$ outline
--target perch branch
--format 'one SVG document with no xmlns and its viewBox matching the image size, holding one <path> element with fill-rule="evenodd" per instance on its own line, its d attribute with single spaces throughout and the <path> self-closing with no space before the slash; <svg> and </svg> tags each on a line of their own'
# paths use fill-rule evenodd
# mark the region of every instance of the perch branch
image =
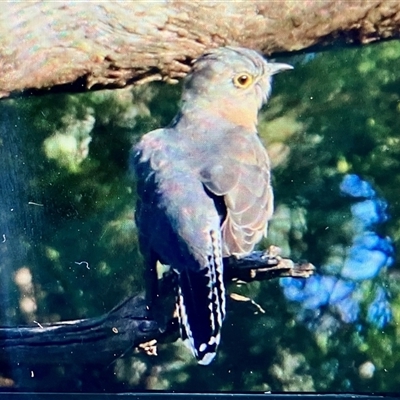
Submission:
<svg viewBox="0 0 400 400">
<path fill-rule="evenodd" d="M 71 363 L 78 364 L 109 363 L 126 353 L 133 348 L 143 348 L 144 344 L 162 338 L 166 334 L 160 332 L 157 322 L 153 320 L 142 294 L 128 298 L 105 315 L 99 317 L 79 320 L 32 326 L 14 327 L 0 327 L 0 361 L 21 365 L 56 364 Z M 226 280 L 239 280 L 247 282 L 258 280 L 266 280 L 289 276 L 299 278 L 306 278 L 313 274 L 315 267 L 309 263 L 296 263 L 291 260 L 280 257 L 276 247 L 271 247 L 266 253 L 257 251 L 246 257 L 239 259 L 232 257 L 224 260 Z M 177 324 L 171 319 L 168 329 L 177 332 Z"/>
</svg>

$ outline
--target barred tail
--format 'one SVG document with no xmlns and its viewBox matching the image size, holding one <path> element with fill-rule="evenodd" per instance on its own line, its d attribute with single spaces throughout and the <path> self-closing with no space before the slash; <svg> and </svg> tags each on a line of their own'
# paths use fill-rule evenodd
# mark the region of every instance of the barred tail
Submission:
<svg viewBox="0 0 400 400">
<path fill-rule="evenodd" d="M 219 234 L 214 235 L 210 233 L 213 240 L 213 255 L 209 256 L 207 265 L 201 269 L 195 270 L 188 268 L 181 272 L 179 276 L 178 308 L 180 323 L 181 335 L 183 340 L 187 342 L 199 364 L 206 365 L 210 364 L 215 357 L 217 348 L 220 342 L 222 325 L 226 312 L 226 308 L 225 289 L 223 279 L 223 267 L 219 241 Z"/>
</svg>

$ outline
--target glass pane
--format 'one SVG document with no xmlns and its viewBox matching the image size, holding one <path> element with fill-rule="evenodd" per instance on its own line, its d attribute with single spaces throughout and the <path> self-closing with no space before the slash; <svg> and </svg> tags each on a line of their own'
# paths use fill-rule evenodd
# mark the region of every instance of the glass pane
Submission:
<svg viewBox="0 0 400 400">
<path fill-rule="evenodd" d="M 216 360 L 208 367 L 200 367 L 180 339 L 173 338 L 158 345 L 156 357 L 128 347 L 113 359 L 101 360 L 101 348 L 92 347 L 93 362 L 84 354 L 66 356 L 64 361 L 44 359 L 44 364 L 30 362 L 26 353 L 16 349 L 10 357 L 3 355 L 0 386 L 33 390 L 105 392 L 158 390 L 200 392 L 266 392 L 270 391 L 323 392 L 396 392 L 400 385 L 400 369 L 398 341 L 399 291 L 398 267 L 394 250 L 399 239 L 399 206 L 400 166 L 398 58 L 400 43 L 393 41 L 365 47 L 330 51 L 280 60 L 294 65 L 294 70 L 275 76 L 271 99 L 259 115 L 259 134 L 269 153 L 273 167 L 275 210 L 267 238 L 260 243 L 259 250 L 274 244 L 282 249 L 282 256 L 297 260 L 307 260 L 316 266 L 316 273 L 309 279 L 284 278 L 246 284 L 230 283 L 229 291 L 252 301 L 228 300 L 228 311 Z M 99 317 L 130 296 L 136 296 L 144 290 L 144 265 L 139 250 L 135 220 L 136 188 L 134 175 L 129 171 L 129 151 L 145 132 L 168 125 L 177 112 L 182 85 L 151 84 L 143 87 L 78 94 L 53 94 L 4 100 L 0 104 L 0 274 L 1 326 L 31 325 L 41 329 L 46 323 Z"/>
</svg>

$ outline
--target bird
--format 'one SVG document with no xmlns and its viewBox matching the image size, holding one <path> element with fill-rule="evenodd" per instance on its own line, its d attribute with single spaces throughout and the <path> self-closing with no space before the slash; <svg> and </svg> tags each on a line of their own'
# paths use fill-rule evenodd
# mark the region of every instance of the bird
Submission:
<svg viewBox="0 0 400 400">
<path fill-rule="evenodd" d="M 241 47 L 227 46 L 209 50 L 195 61 L 184 81 L 179 112 L 168 126 L 146 133 L 133 148 L 131 164 L 136 176 L 138 198 L 135 213 L 140 249 L 146 264 L 146 290 L 151 304 L 158 297 L 157 264 L 167 265 L 177 274 L 177 307 L 181 337 L 188 345 L 200 365 L 208 365 L 214 360 L 221 337 L 221 329 L 226 313 L 226 296 L 223 276 L 224 258 L 234 256 L 239 258 L 249 254 L 266 233 L 268 224 L 273 212 L 273 193 L 271 185 L 270 160 L 257 132 L 258 111 L 270 96 L 272 75 L 292 68 L 289 64 L 268 62 L 258 51 Z"/>
</svg>

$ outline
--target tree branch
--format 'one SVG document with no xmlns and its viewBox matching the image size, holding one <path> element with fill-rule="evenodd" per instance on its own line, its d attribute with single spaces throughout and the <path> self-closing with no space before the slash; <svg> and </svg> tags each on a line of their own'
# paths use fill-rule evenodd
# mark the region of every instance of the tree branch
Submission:
<svg viewBox="0 0 400 400">
<path fill-rule="evenodd" d="M 257 49 L 265 54 L 296 51 L 317 45 L 324 46 L 335 43 L 365 43 L 399 36 L 400 26 L 400 3 L 387 0 L 320 1 L 282 0 L 277 8 L 276 2 L 245 1 L 241 2 L 180 1 L 152 2 L 150 7 L 147 2 L 125 2 L 121 3 L 108 1 L 76 2 L 42 2 L 38 0 L 27 2 L 12 2 L 3 5 L 0 15 L 0 97 L 6 97 L 12 92 L 61 86 L 60 90 L 68 90 L 63 85 L 74 84 L 69 90 L 84 91 L 93 88 L 112 88 L 158 80 L 175 81 L 188 73 L 190 62 L 210 48 L 225 45 L 238 45 Z"/>
<path fill-rule="evenodd" d="M 127 299 L 106 314 L 100 317 L 42 325 L 38 323 L 33 327 L 0 327 L 0 361 L 19 365 L 62 364 L 80 364 L 109 363 L 122 356 L 134 347 L 145 348 L 145 343 L 171 336 L 178 331 L 178 327 L 172 316 L 168 326 L 168 332 L 161 332 L 156 321 L 151 316 L 143 295 L 138 295 Z M 233 257 L 225 260 L 225 276 L 227 280 L 238 280 L 248 282 L 256 280 L 267 280 L 275 278 L 291 276 L 298 278 L 306 278 L 313 274 L 315 267 L 309 263 L 295 263 L 291 260 L 280 257 L 276 247 L 271 247 L 268 252 L 254 252 L 249 256 L 239 260 Z M 166 278 L 167 285 L 171 285 Z"/>
</svg>

